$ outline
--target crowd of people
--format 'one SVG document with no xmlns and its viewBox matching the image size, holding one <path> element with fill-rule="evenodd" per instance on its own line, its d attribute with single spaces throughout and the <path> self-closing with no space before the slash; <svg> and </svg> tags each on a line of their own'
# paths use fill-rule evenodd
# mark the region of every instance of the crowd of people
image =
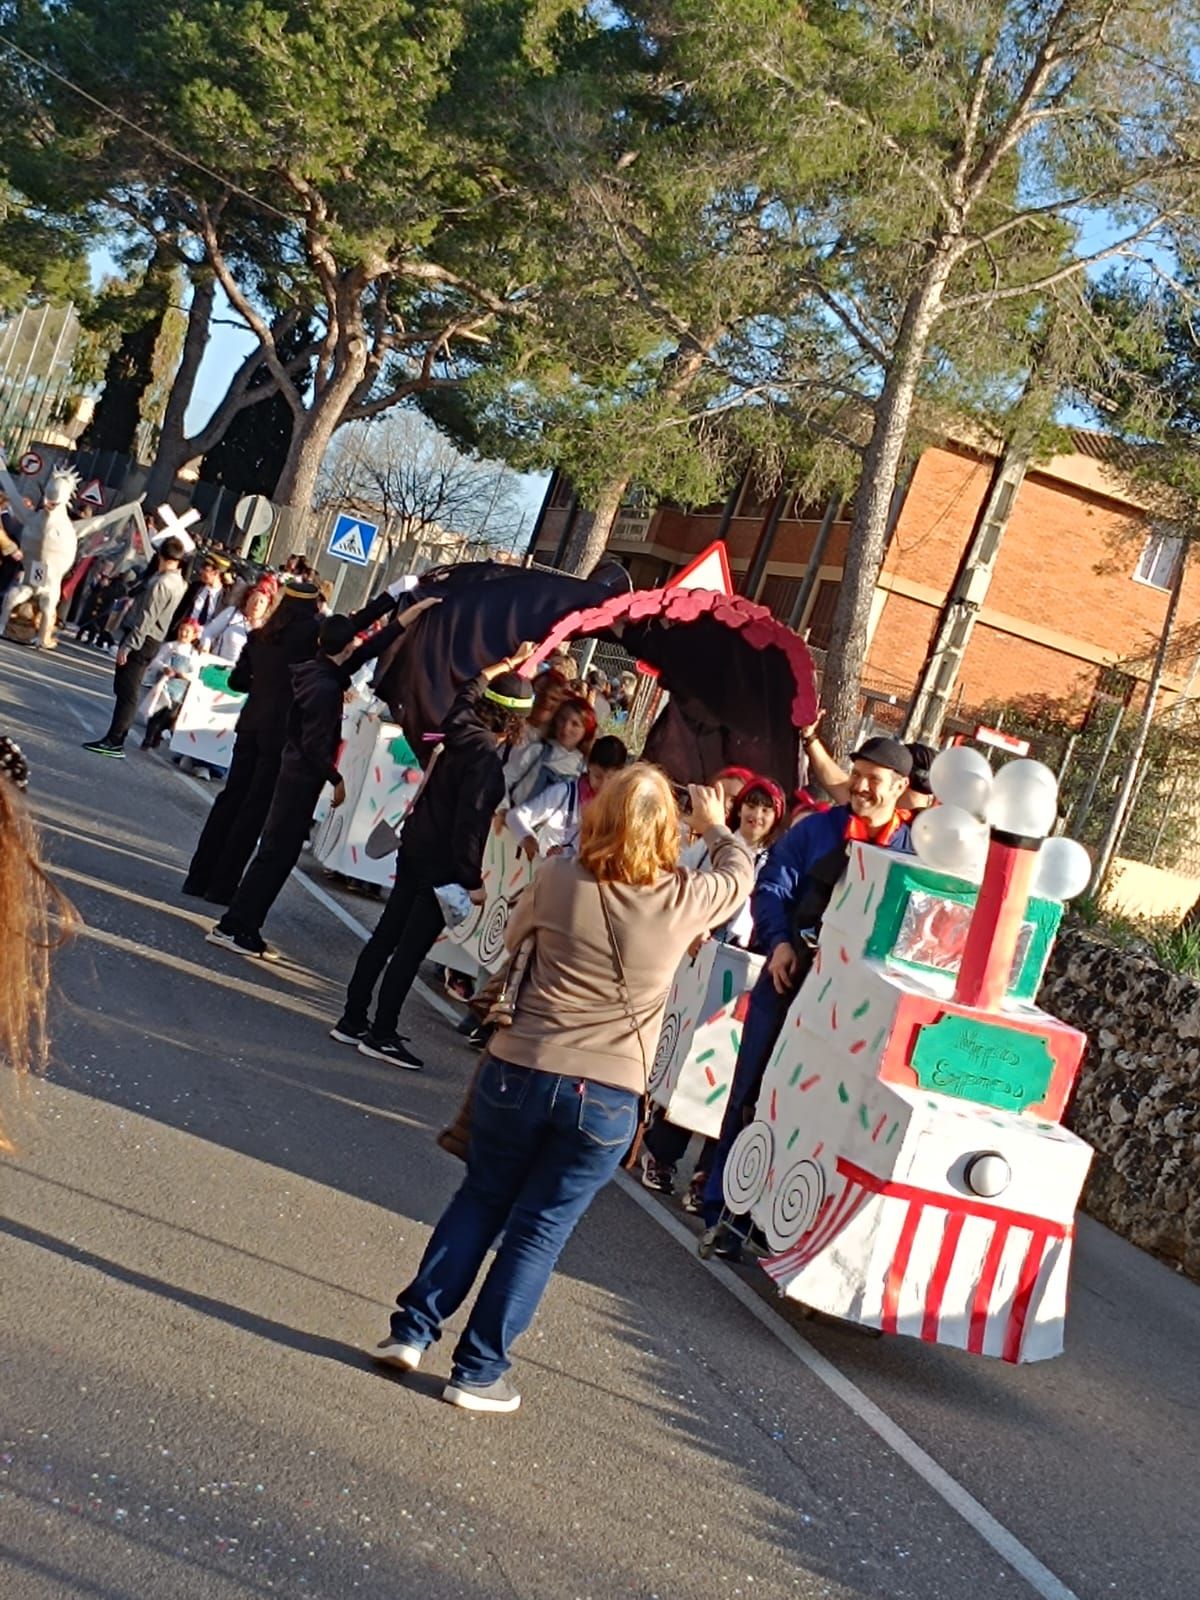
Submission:
<svg viewBox="0 0 1200 1600">
<path fill-rule="evenodd" d="M 655 768 L 631 758 L 626 737 L 638 679 L 583 674 L 563 651 L 529 675 L 530 642 L 483 670 L 458 691 L 401 832 L 394 885 L 349 978 L 331 1038 L 371 1058 L 415 1072 L 424 1065 L 401 1028 L 405 1006 L 455 899 L 481 905 L 488 832 L 505 828 L 536 870 L 507 924 L 507 965 L 483 979 L 465 1028 L 483 1053 L 462 1117 L 466 1177 L 436 1228 L 415 1279 L 402 1291 L 377 1360 L 411 1371 L 472 1287 L 489 1247 L 502 1240 L 456 1349 L 445 1399 L 470 1410 L 510 1411 L 520 1402 L 508 1378 L 511 1344 L 531 1320 L 562 1247 L 593 1197 L 638 1143 L 666 997 L 678 963 L 713 938 L 765 957 L 750 1003 L 720 1136 L 704 1143 L 682 1203 L 705 1220 L 702 1248 L 736 1258 L 746 1231 L 724 1213 L 723 1163 L 754 1102 L 789 1004 L 811 961 L 822 915 L 855 839 L 908 850 L 911 814 L 929 802 L 930 750 L 881 736 L 865 740 L 844 769 L 822 743 L 817 724 L 801 731 L 810 771 L 828 802 L 741 767 L 726 767 L 683 795 Z M 329 784 L 335 808 L 346 798 L 337 762 L 345 697 L 355 672 L 385 652 L 435 599 L 402 579 L 353 616 L 329 616 L 321 587 L 298 569 L 242 586 L 218 553 L 189 553 L 170 535 L 118 604 L 109 604 L 115 577 L 101 572 L 76 614 L 81 637 L 115 646 L 114 707 L 108 730 L 86 749 L 120 758 L 147 678 L 151 688 L 144 744 L 153 750 L 169 731 L 205 651 L 230 664 L 229 685 L 244 694 L 231 764 L 193 850 L 182 893 L 222 908 L 209 942 L 250 959 L 275 959 L 262 927 L 308 838 L 319 796 Z M 693 1134 L 655 1112 L 636 1163 L 646 1187 L 670 1194 Z M 27 1033 L 38 1026 L 37 1004 L 7 1019 L 9 1058 L 28 1057 Z M 2 871 L 37 873 L 28 837 L 7 821 L 18 848 Z M 32 967 L 15 991 L 33 995 L 39 979 Z"/>
</svg>

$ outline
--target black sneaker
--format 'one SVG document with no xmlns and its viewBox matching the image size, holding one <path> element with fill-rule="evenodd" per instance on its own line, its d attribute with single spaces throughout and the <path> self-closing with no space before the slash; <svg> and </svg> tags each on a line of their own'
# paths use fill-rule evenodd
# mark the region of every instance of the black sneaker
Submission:
<svg viewBox="0 0 1200 1600">
<path fill-rule="evenodd" d="M 643 1152 L 641 1159 L 641 1184 L 650 1190 L 668 1195 L 673 1194 L 674 1168 L 658 1162 L 647 1152 Z"/>
<path fill-rule="evenodd" d="M 88 752 L 116 759 L 125 759 L 125 752 L 123 747 L 105 739 L 85 742 L 82 746 Z"/>
<path fill-rule="evenodd" d="M 365 1023 L 357 1023 L 343 1015 L 329 1031 L 329 1037 L 338 1042 L 349 1045 L 357 1045 L 368 1036 L 369 1030 Z"/>
<path fill-rule="evenodd" d="M 218 923 L 206 936 L 206 941 L 215 945 L 232 950 L 251 958 L 272 962 L 279 961 L 278 952 L 258 935 L 235 933 L 226 930 Z"/>
<path fill-rule="evenodd" d="M 457 1379 L 453 1377 L 443 1390 L 441 1398 L 449 1404 L 462 1409 L 479 1412 L 512 1412 L 519 1408 L 521 1401 L 520 1393 L 503 1377 L 488 1385 L 476 1385 L 462 1378 Z"/>
<path fill-rule="evenodd" d="M 400 1035 L 377 1036 L 368 1030 L 358 1042 L 358 1052 L 371 1058 L 392 1063 L 410 1070 L 420 1070 L 424 1064 L 408 1047 L 406 1042 Z"/>
</svg>

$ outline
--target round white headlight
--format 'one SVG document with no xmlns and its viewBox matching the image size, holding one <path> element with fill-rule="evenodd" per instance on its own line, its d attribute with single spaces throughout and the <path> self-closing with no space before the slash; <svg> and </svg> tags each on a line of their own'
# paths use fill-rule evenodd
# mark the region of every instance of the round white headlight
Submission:
<svg viewBox="0 0 1200 1600">
<path fill-rule="evenodd" d="M 969 1158 L 964 1169 L 964 1180 L 968 1188 L 981 1198 L 990 1199 L 1002 1194 L 1011 1181 L 1011 1169 L 1006 1159 L 997 1152 L 982 1152 Z"/>
</svg>

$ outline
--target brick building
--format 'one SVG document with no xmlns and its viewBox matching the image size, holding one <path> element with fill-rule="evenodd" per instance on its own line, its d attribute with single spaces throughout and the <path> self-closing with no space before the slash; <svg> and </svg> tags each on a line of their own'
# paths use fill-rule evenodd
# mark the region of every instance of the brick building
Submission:
<svg viewBox="0 0 1200 1600">
<path fill-rule="evenodd" d="M 950 703 L 951 711 L 967 717 L 984 706 L 1057 707 L 1072 718 L 1083 718 L 1097 693 L 1137 701 L 1165 617 L 1179 542 L 1155 529 L 1121 470 L 1118 446 L 1101 434 L 1076 432 L 1071 451 L 1031 468 L 1019 483 L 986 591 L 981 597 Z M 748 477 L 726 503 L 687 513 L 667 505 L 652 511 L 628 506 L 614 527 L 610 550 L 629 566 L 637 586 L 657 586 L 719 536 L 726 540 L 735 582 L 800 631 L 817 651 L 827 647 L 848 533 L 847 508 L 797 506 L 789 497 L 763 494 Z M 925 450 L 893 510 L 893 526 L 872 612 L 865 687 L 906 701 L 913 692 L 1001 465 L 986 446 L 949 439 Z M 1191 569 L 1185 578 L 1177 629 L 1178 646 L 1163 688 L 1170 698 L 1187 689 L 1200 635 L 1200 572 Z M 576 511 L 569 484 L 552 479 L 535 538 L 534 559 L 553 565 Z"/>
</svg>

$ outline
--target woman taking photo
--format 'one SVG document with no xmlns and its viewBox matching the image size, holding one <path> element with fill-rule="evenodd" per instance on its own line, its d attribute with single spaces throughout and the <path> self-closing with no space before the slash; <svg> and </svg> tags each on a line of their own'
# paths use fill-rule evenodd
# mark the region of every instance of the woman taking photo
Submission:
<svg viewBox="0 0 1200 1600">
<path fill-rule="evenodd" d="M 411 1371 L 468 1294 L 492 1242 L 504 1236 L 457 1345 L 443 1399 L 466 1410 L 515 1411 L 521 1399 L 507 1379 L 510 1346 L 531 1322 L 562 1248 L 595 1195 L 614 1174 L 632 1142 L 674 969 L 693 938 L 726 918 L 749 893 L 753 872 L 748 854 L 724 826 L 724 802 L 714 789 L 691 788 L 692 815 L 710 850 L 713 870 L 700 874 L 677 869 L 680 823 L 669 783 L 659 770 L 640 762 L 611 778 L 584 813 L 578 856 L 549 858 L 519 901 L 505 935 L 511 952 L 532 935 L 534 947 L 511 1026 L 494 1039 L 477 1078 L 465 1180 L 434 1230 L 415 1280 L 399 1295 L 389 1335 L 373 1353 L 383 1363 Z"/>
</svg>

